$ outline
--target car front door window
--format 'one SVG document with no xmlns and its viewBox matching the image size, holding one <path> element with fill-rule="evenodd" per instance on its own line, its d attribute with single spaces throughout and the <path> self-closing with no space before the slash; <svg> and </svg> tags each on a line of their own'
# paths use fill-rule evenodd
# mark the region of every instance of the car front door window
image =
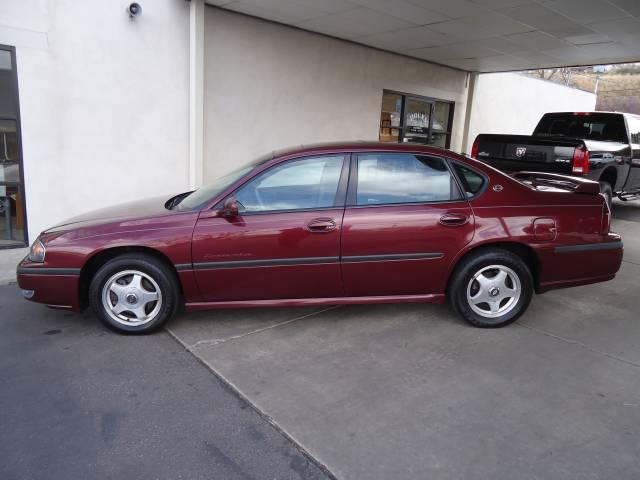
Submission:
<svg viewBox="0 0 640 480">
<path fill-rule="evenodd" d="M 334 155 L 293 160 L 273 167 L 254 178 L 236 192 L 235 197 L 240 204 L 242 213 L 249 213 L 270 212 L 327 208 L 334 206 L 344 159 L 344 155 Z"/>
</svg>

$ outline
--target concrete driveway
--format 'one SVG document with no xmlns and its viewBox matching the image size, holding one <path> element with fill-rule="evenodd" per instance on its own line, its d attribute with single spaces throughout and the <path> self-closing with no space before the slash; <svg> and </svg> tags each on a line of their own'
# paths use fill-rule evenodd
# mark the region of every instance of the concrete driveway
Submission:
<svg viewBox="0 0 640 480">
<path fill-rule="evenodd" d="M 514 325 L 500 330 L 479 330 L 462 323 L 445 306 L 415 305 L 357 306 L 308 309 L 230 310 L 181 316 L 169 326 L 170 333 L 291 436 L 339 478 L 350 479 L 610 479 L 640 478 L 640 202 L 614 205 L 614 229 L 624 235 L 625 261 L 618 277 L 612 282 L 554 292 L 535 297 L 528 313 Z"/>
</svg>

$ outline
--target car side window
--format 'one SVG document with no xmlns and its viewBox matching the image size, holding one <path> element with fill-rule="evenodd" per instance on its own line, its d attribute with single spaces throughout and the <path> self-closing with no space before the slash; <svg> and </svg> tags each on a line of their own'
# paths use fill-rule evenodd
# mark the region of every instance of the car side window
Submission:
<svg viewBox="0 0 640 480">
<path fill-rule="evenodd" d="M 627 118 L 628 127 L 629 129 L 630 143 L 635 144 L 640 144 L 640 117 L 633 116 L 629 115 Z"/>
<path fill-rule="evenodd" d="M 457 200 L 462 198 L 452 174 L 443 159 L 424 155 L 404 154 L 371 153 L 358 155 L 358 170 L 356 200 L 358 206 L 391 204 L 435 202 Z"/>
<path fill-rule="evenodd" d="M 472 197 L 478 193 L 483 188 L 485 181 L 484 177 L 480 174 L 469 168 L 458 163 L 452 163 L 453 166 L 460 180 L 463 189 L 467 198 Z"/>
<path fill-rule="evenodd" d="M 333 155 L 295 160 L 277 165 L 260 174 L 238 190 L 235 194 L 235 198 L 240 204 L 241 212 L 259 212 L 322 208 L 334 206 L 344 159 L 344 155 Z"/>
</svg>

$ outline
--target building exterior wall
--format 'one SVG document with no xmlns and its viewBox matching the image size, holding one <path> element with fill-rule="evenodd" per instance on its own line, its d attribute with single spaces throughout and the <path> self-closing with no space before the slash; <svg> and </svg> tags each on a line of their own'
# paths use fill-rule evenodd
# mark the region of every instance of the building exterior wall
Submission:
<svg viewBox="0 0 640 480">
<path fill-rule="evenodd" d="M 530 135 L 544 113 L 556 111 L 590 111 L 595 110 L 597 96 L 592 93 L 568 87 L 555 83 L 529 77 L 515 73 L 498 73 L 494 74 L 482 74 L 478 77 L 471 111 L 468 141 L 465 152 L 469 153 L 475 137 L 481 133 L 493 134 L 497 133 Z"/>
<path fill-rule="evenodd" d="M 205 18 L 205 67 L 204 71 L 205 125 L 204 182 L 208 181 L 258 156 L 283 147 L 316 142 L 360 139 L 365 140 L 378 140 L 383 89 L 455 101 L 452 149 L 460 149 L 465 108 L 467 73 L 265 21 L 208 6 Z"/>
<path fill-rule="evenodd" d="M 16 47 L 28 224 L 31 242 L 41 230 L 79 213 L 129 200 L 170 192 L 184 191 L 188 184 L 188 53 L 189 3 L 172 0 L 158 0 L 143 2 L 143 15 L 132 21 L 124 10 L 129 3 L 95 0 L 4 0 L 0 5 L 0 43 Z"/>
</svg>

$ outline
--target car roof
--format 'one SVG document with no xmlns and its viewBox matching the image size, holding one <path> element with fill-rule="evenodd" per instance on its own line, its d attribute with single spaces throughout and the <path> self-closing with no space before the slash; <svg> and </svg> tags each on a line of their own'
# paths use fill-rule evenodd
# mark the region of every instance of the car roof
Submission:
<svg viewBox="0 0 640 480">
<path fill-rule="evenodd" d="M 366 141 L 348 141 L 346 142 L 333 142 L 309 144 L 286 148 L 273 152 L 272 158 L 282 158 L 303 155 L 309 155 L 317 153 L 322 153 L 360 151 L 412 152 L 418 152 L 435 155 L 451 155 L 455 153 L 445 149 L 416 143 L 397 143 Z"/>
</svg>

